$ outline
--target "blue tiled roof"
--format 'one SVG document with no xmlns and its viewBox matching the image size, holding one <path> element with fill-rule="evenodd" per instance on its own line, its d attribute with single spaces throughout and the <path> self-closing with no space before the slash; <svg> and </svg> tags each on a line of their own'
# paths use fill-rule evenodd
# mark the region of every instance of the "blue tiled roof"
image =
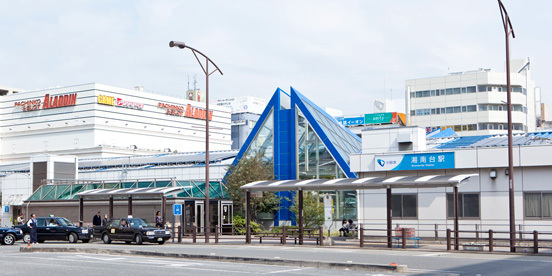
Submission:
<svg viewBox="0 0 552 276">
<path fill-rule="evenodd" d="M 448 149 L 465 148 L 469 147 L 473 148 L 478 147 L 500 147 L 508 145 L 508 137 L 505 133 L 498 135 L 491 135 L 469 136 L 456 137 L 435 147 L 435 149 Z M 523 145 L 546 144 L 552 144 L 552 132 L 546 131 L 547 132 L 522 133 L 514 134 L 512 138 L 512 145 Z M 431 139 L 437 138 L 433 136 L 428 138 Z"/>
</svg>

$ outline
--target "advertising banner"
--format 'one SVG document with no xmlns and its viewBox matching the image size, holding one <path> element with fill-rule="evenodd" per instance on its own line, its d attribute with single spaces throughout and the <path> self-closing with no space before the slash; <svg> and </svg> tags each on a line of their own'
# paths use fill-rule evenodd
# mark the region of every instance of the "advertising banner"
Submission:
<svg viewBox="0 0 552 276">
<path fill-rule="evenodd" d="M 450 169 L 455 168 L 454 152 L 437 152 L 435 153 L 423 153 L 415 154 L 393 155 L 375 156 L 375 162 L 376 160 L 375 169 L 377 171 L 404 170 L 416 170 L 439 169 Z"/>
<path fill-rule="evenodd" d="M 396 122 L 396 113 L 386 112 L 388 113 L 379 113 L 365 114 L 364 117 L 365 124 L 386 124 L 394 122 Z"/>
<path fill-rule="evenodd" d="M 344 126 L 348 126 L 363 125 L 364 123 L 364 117 L 355 117 L 345 118 L 341 117 L 336 119 Z"/>
</svg>

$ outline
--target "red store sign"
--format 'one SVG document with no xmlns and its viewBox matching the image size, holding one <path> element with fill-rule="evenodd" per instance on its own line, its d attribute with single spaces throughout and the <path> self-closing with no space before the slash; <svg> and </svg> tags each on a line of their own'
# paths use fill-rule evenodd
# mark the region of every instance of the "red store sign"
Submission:
<svg viewBox="0 0 552 276">
<path fill-rule="evenodd" d="M 186 106 L 176 105 L 165 103 L 159 102 L 157 107 L 166 110 L 166 114 L 174 116 L 178 116 L 192 118 L 205 120 L 207 116 L 206 115 L 206 110 L 202 108 L 193 107 L 189 104 Z M 212 121 L 213 111 L 209 111 L 209 121 Z"/>
<path fill-rule="evenodd" d="M 14 107 L 18 108 L 22 108 L 22 111 L 26 112 L 27 111 L 32 111 L 42 109 L 47 109 L 63 107 L 72 106 L 76 104 L 77 93 L 73 93 L 71 94 L 50 96 L 50 94 L 46 94 L 43 101 L 39 99 L 31 100 L 16 102 L 14 103 Z"/>
</svg>

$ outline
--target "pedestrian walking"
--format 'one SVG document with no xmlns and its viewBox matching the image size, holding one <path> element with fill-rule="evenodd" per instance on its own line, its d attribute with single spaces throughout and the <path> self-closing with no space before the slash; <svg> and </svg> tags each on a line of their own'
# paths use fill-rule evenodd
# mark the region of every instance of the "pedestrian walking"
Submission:
<svg viewBox="0 0 552 276">
<path fill-rule="evenodd" d="M 108 219 L 108 215 L 106 214 L 105 213 L 104 218 L 102 221 L 102 226 L 106 226 L 109 220 Z"/>
<path fill-rule="evenodd" d="M 27 246 L 30 247 L 32 243 L 33 244 L 36 244 L 37 242 L 37 225 L 36 216 L 33 212 L 31 215 L 31 217 L 27 223 L 27 226 L 31 229 L 30 234 L 30 238 Z"/>
</svg>

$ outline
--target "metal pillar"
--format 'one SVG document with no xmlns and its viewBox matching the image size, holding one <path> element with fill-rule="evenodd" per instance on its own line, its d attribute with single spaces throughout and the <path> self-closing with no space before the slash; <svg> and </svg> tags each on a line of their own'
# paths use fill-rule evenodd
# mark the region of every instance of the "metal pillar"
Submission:
<svg viewBox="0 0 552 276">
<path fill-rule="evenodd" d="M 251 192 L 250 191 L 246 191 L 246 242 L 247 244 L 251 244 L 251 234 L 250 229 L 251 211 L 250 204 L 251 194 L 250 196 Z"/>
<path fill-rule="evenodd" d="M 510 240 L 510 251 L 515 253 L 515 245 L 516 241 L 515 232 L 515 219 L 514 196 L 514 179 L 513 156 L 513 136 L 512 131 L 511 98 L 510 68 L 509 47 L 509 39 L 510 33 L 514 39 L 516 37 L 507 12 L 504 6 L 500 0 L 498 2 L 501 13 L 505 35 L 506 53 L 506 68 L 507 90 L 507 110 L 508 132 L 508 147 L 509 193 L 509 210 L 510 216 L 509 220 Z"/>
<path fill-rule="evenodd" d="M 128 216 L 132 216 L 132 198 L 133 197 L 129 196 L 128 201 Z"/>
<path fill-rule="evenodd" d="M 299 244 L 302 245 L 303 243 L 304 230 L 303 221 L 303 190 L 299 190 L 298 193 L 298 213 L 299 233 Z"/>
<path fill-rule="evenodd" d="M 392 197 L 391 188 L 387 188 L 387 211 L 386 209 L 387 215 L 387 246 L 388 248 L 392 248 Z"/>
<path fill-rule="evenodd" d="M 455 244 L 454 246 L 455 250 L 459 250 L 459 241 L 458 216 L 458 188 L 456 185 L 454 188 L 454 211 L 455 215 L 454 222 L 454 238 Z"/>
<path fill-rule="evenodd" d="M 79 199 L 79 223 L 80 227 L 83 227 L 84 211 L 84 200 L 81 196 Z"/>
<path fill-rule="evenodd" d="M 162 196 L 162 225 L 165 226 L 166 224 L 166 197 L 164 196 Z M 174 225 L 173 226 L 174 228 Z"/>
<path fill-rule="evenodd" d="M 114 201 L 113 197 L 110 197 L 109 200 L 109 211 L 108 215 L 110 219 L 112 219 L 114 215 L 114 204 L 113 200 Z"/>
</svg>

